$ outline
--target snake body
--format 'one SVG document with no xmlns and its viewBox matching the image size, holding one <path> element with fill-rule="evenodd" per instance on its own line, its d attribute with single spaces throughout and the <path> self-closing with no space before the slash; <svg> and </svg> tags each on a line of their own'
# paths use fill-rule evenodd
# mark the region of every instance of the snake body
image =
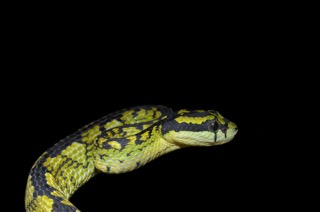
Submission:
<svg viewBox="0 0 320 212">
<path fill-rule="evenodd" d="M 237 125 L 223 117 L 216 111 L 195 110 L 191 111 L 183 109 L 176 112 L 164 106 L 151 105 L 128 108 L 117 111 L 87 125 L 60 141 L 43 153 L 33 166 L 28 177 L 25 198 L 25 207 L 27 212 L 41 211 L 45 212 L 54 211 L 80 211 L 69 200 L 72 194 L 86 182 L 98 173 L 117 174 L 131 171 L 140 167 L 163 154 L 188 146 L 211 146 L 226 143 L 233 139 L 237 131 Z"/>
</svg>

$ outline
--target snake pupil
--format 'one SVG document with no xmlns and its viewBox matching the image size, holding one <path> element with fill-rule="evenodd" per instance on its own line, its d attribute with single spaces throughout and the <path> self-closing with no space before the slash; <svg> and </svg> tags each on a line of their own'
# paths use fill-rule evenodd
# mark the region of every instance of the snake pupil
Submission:
<svg viewBox="0 0 320 212">
<path fill-rule="evenodd" d="M 210 127 L 210 130 L 214 132 L 217 132 L 219 128 L 219 124 L 215 121 L 213 122 L 212 123 Z"/>
</svg>

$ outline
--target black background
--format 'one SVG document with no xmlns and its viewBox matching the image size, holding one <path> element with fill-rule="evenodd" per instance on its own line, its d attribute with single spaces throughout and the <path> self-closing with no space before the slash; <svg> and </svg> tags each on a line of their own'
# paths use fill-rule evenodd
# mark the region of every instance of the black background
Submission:
<svg viewBox="0 0 320 212">
<path fill-rule="evenodd" d="M 165 155 L 133 172 L 120 175 L 100 175 L 92 179 L 76 192 L 70 200 L 83 211 L 125 210 L 126 209 L 147 211 L 156 209 L 165 210 L 172 208 L 183 210 L 194 207 L 199 211 L 233 207 L 240 209 L 257 209 L 269 207 L 281 201 L 281 192 L 286 189 L 285 179 L 279 174 L 287 167 L 277 160 L 278 151 L 269 144 L 272 137 L 268 120 L 274 117 L 271 111 L 279 106 L 270 101 L 270 90 L 277 82 L 277 75 L 270 70 L 279 70 L 282 47 L 277 45 L 282 38 L 267 30 L 265 20 L 250 23 L 244 22 L 233 25 L 231 29 L 226 27 L 218 32 L 207 27 L 196 24 L 192 30 L 187 26 L 173 27 L 164 31 L 156 27 L 146 31 L 144 26 L 128 28 L 126 32 L 114 30 L 110 33 L 93 27 L 91 32 L 73 29 L 71 23 L 55 28 L 34 26 L 23 23 L 19 32 L 26 36 L 20 37 L 17 32 L 13 37 L 15 44 L 8 54 L 15 54 L 19 60 L 12 61 L 10 69 L 14 79 L 7 92 L 10 109 L 14 111 L 10 143 L 17 154 L 10 159 L 15 164 L 11 175 L 14 182 L 14 195 L 18 210 L 24 211 L 24 192 L 29 170 L 39 156 L 58 141 L 84 125 L 107 114 L 126 107 L 148 104 L 161 104 L 176 110 L 183 109 L 214 109 L 238 125 L 239 131 L 234 140 L 222 146 L 203 148 L 188 148 Z M 272 198 L 268 197 L 269 192 L 273 193 Z"/>
<path fill-rule="evenodd" d="M 22 127 L 16 135 L 19 141 L 18 146 L 20 154 L 19 175 L 12 176 L 17 180 L 18 199 L 21 210 L 23 206 L 24 190 L 28 172 L 32 165 L 43 152 L 55 143 L 84 125 L 105 115 L 119 109 L 142 104 L 159 104 L 168 106 L 176 110 L 183 108 L 192 109 L 215 109 L 238 125 L 239 133 L 232 142 L 221 146 L 205 148 L 192 148 L 180 150 L 164 156 L 133 172 L 117 176 L 99 175 L 90 181 L 73 195 L 72 202 L 84 211 L 99 211 L 108 206 L 130 207 L 143 210 L 147 210 L 149 206 L 139 205 L 148 200 L 153 207 L 165 209 L 169 207 L 161 203 L 166 200 L 174 205 L 179 206 L 181 202 L 186 205 L 206 208 L 211 204 L 224 207 L 230 199 L 243 198 L 243 192 L 248 192 L 245 201 L 264 201 L 260 195 L 262 190 L 268 189 L 267 183 L 278 175 L 271 169 L 272 153 L 268 151 L 270 145 L 266 138 L 268 131 L 262 122 L 269 116 L 267 106 L 263 98 L 265 94 L 257 78 L 245 79 L 249 75 L 240 70 L 236 73 L 230 71 L 241 68 L 236 66 L 224 67 L 229 61 L 217 63 L 211 59 L 204 64 L 199 58 L 186 58 L 174 65 L 170 62 L 156 60 L 144 68 L 139 67 L 150 59 L 146 57 L 137 63 L 130 61 L 131 65 L 120 68 L 109 68 L 107 62 L 103 66 L 101 73 L 90 70 L 90 65 L 83 69 L 78 64 L 74 69 L 79 68 L 79 72 L 70 77 L 63 74 L 56 74 L 55 71 L 45 73 L 42 79 L 38 81 L 37 76 L 29 84 L 36 84 L 22 92 L 24 97 L 21 101 L 22 110 L 16 112 L 21 115 L 18 121 Z M 236 204 L 244 204 L 246 208 L 249 203 L 240 201 Z M 218 69 L 215 64 L 220 64 Z"/>
</svg>

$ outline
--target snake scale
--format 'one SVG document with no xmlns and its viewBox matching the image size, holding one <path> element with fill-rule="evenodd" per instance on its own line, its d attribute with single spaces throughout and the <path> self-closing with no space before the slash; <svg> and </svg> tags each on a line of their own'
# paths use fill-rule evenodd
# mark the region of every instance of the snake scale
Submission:
<svg viewBox="0 0 320 212">
<path fill-rule="evenodd" d="M 28 177 L 25 196 L 25 207 L 27 212 L 41 211 L 45 212 L 54 211 L 60 212 L 69 211 L 80 211 L 69 200 L 72 194 L 86 182 L 98 173 L 117 174 L 131 171 L 136 169 L 164 154 L 178 149 L 190 146 L 210 146 L 223 144 L 233 139 L 238 130 L 236 125 L 222 116 L 219 112 L 212 110 L 190 110 L 183 109 L 175 112 L 168 107 L 155 105 L 148 105 L 128 108 L 110 114 L 85 126 L 69 136 L 61 140 L 42 154 L 32 167 Z"/>
</svg>

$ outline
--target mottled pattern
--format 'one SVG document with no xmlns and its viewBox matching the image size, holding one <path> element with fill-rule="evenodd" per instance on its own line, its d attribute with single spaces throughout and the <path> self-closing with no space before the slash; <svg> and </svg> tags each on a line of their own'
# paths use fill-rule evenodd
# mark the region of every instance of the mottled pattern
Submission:
<svg viewBox="0 0 320 212">
<path fill-rule="evenodd" d="M 204 146 L 220 144 L 230 141 L 234 136 L 237 131 L 236 125 L 221 116 L 218 112 L 199 110 L 195 111 L 181 110 L 176 113 L 169 108 L 162 106 L 151 106 L 145 106 L 133 107 L 115 112 L 100 119 L 80 129 L 73 134 L 60 141 L 44 153 L 35 163 L 30 172 L 27 182 L 25 201 L 26 211 L 60 211 L 80 211 L 68 200 L 75 191 L 96 174 L 100 172 L 115 174 L 131 171 L 168 152 L 187 146 Z"/>
</svg>

